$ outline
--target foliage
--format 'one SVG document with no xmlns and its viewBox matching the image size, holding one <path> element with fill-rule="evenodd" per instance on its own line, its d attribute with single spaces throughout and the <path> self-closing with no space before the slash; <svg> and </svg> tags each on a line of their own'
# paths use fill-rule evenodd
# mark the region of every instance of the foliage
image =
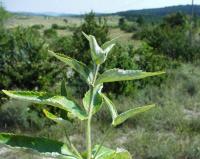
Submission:
<svg viewBox="0 0 200 159">
<path fill-rule="evenodd" d="M 52 84 L 55 79 L 51 78 L 57 72 L 53 71 L 54 65 L 49 63 L 49 58 L 47 54 L 47 50 L 45 46 L 45 42 L 38 31 L 32 28 L 26 28 L 18 27 L 11 30 L 1 30 L 0 39 L 1 46 L 0 49 L 1 54 L 0 55 L 0 74 L 3 76 L 0 76 L 0 89 L 4 89 L 19 88 L 26 89 L 28 88 L 32 90 L 35 89 L 46 89 Z M 45 74 L 47 76 L 42 76 Z"/>
<path fill-rule="evenodd" d="M 44 25 L 40 24 L 37 24 L 30 26 L 35 29 L 40 29 L 44 28 Z"/>
<path fill-rule="evenodd" d="M 199 38 L 195 38 L 195 33 L 191 33 L 193 34 L 193 38 L 191 38 L 192 34 L 188 34 L 190 31 L 188 23 L 189 23 L 187 18 L 184 14 L 178 13 L 167 16 L 161 24 L 157 26 L 143 29 L 139 34 L 140 38 L 145 40 L 150 46 L 158 52 L 159 52 L 173 59 L 187 61 L 191 61 L 195 60 L 200 57 L 198 56 L 200 55 L 198 42 L 199 44 Z"/>
<path fill-rule="evenodd" d="M 10 15 L 1 5 L 0 8 L 0 29 L 4 24 L 5 20 L 7 20 Z"/>
<path fill-rule="evenodd" d="M 60 30 L 64 30 L 68 28 L 65 26 L 61 26 L 57 24 L 52 24 L 51 28 L 54 29 Z"/>
<path fill-rule="evenodd" d="M 51 28 L 44 30 L 44 37 L 51 39 L 52 38 L 56 38 L 57 37 L 57 33 L 56 30 L 55 30 Z"/>
<path fill-rule="evenodd" d="M 138 23 L 140 25 L 142 25 L 143 22 L 141 20 L 141 24 L 140 21 L 136 21 L 138 22 L 137 23 L 135 22 L 131 22 L 127 20 L 124 18 L 120 18 L 118 24 L 118 25 L 120 29 L 125 31 L 128 32 L 132 32 L 137 30 L 138 29 L 138 25 L 136 24 Z"/>
<path fill-rule="evenodd" d="M 103 84 L 109 82 L 122 81 L 140 79 L 151 76 L 160 75 L 165 72 L 144 72 L 140 70 L 134 70 L 112 69 L 108 70 L 103 73 L 99 74 L 99 69 L 100 65 L 104 63 L 107 58 L 108 54 L 114 45 L 114 40 L 109 41 L 105 43 L 100 47 L 96 40 L 94 36 L 83 33 L 86 38 L 90 44 L 90 48 L 93 65 L 93 67 L 87 65 L 69 57 L 49 51 L 49 53 L 76 71 L 83 79 L 89 87 L 88 91 L 83 99 L 83 106 L 82 107 L 67 98 L 67 91 L 64 91 L 65 88 L 61 88 L 61 95 L 53 96 L 43 92 L 17 91 L 11 91 L 3 90 L 4 93 L 12 98 L 39 104 L 45 105 L 49 105 L 63 110 L 67 112 L 70 117 L 76 118 L 80 120 L 86 120 L 86 133 L 87 155 L 87 159 L 107 159 L 111 158 L 122 159 L 131 159 L 131 155 L 127 151 L 122 149 L 112 150 L 102 146 L 103 142 L 99 145 L 95 146 L 92 151 L 91 128 L 91 124 L 93 115 L 99 111 L 102 107 L 102 103 L 104 100 L 109 109 L 113 120 L 111 125 L 114 127 L 123 123 L 128 119 L 148 110 L 152 109 L 156 105 L 150 105 L 142 107 L 138 107 L 124 112 L 125 113 L 118 114 L 117 110 L 113 103 L 106 95 L 102 93 Z M 35 138 L 24 136 L 0 133 L 0 142 L 6 144 L 13 146 L 18 146 L 30 148 L 37 150 L 40 152 L 57 152 L 66 158 L 83 159 L 82 155 L 78 151 L 71 142 L 67 135 L 68 144 L 57 142 L 46 139 Z M 52 120 L 62 126 L 66 121 L 60 117 L 53 114 L 44 109 L 44 113 L 46 117 Z M 49 150 L 48 147 L 54 143 L 54 148 Z M 64 83 L 60 86 L 63 87 Z"/>
</svg>

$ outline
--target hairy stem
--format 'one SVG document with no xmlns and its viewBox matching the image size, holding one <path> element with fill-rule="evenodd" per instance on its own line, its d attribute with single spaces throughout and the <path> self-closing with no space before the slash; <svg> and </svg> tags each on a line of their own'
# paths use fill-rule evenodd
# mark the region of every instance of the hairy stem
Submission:
<svg viewBox="0 0 200 159">
<path fill-rule="evenodd" d="M 87 159 L 91 159 L 92 156 L 91 151 L 92 153 L 92 148 L 91 133 L 91 124 L 93 108 L 93 98 L 94 94 L 93 93 L 94 87 L 96 80 L 99 69 L 99 65 L 95 65 L 94 68 L 94 77 L 91 85 L 90 88 L 91 92 L 90 90 L 90 102 L 88 112 L 87 128 L 86 134 L 87 138 Z"/>
</svg>

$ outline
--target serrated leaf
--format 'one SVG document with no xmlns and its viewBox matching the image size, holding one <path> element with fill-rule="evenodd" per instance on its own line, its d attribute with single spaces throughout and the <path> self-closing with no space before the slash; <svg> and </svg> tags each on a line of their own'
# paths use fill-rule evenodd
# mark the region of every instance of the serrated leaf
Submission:
<svg viewBox="0 0 200 159">
<path fill-rule="evenodd" d="M 20 135 L 18 135 L 7 133 L 0 133 L 0 142 L 1 144 L 5 144 L 14 147 L 19 147 L 31 149 L 38 151 L 38 152 L 47 154 L 54 153 L 54 154 L 57 153 L 61 155 L 67 159 L 77 159 L 75 155 L 71 152 L 69 152 L 68 148 L 64 143 L 57 141 L 51 140 L 44 138 L 32 137 Z M 68 156 L 64 156 L 64 153 L 62 152 L 65 152 L 65 155 L 69 155 Z M 67 150 L 70 154 L 66 154 Z"/>
<path fill-rule="evenodd" d="M 44 112 L 45 116 L 51 120 L 52 120 L 58 124 L 63 126 L 67 124 L 68 123 L 70 123 L 68 121 L 63 119 L 63 118 L 57 116 L 51 113 L 45 109 L 43 109 L 43 114 Z"/>
<path fill-rule="evenodd" d="M 121 149 L 118 148 L 117 150 L 113 150 L 109 148 L 102 146 L 100 150 L 94 159 L 132 159 L 131 155 L 130 154 L 127 150 Z M 96 145 L 93 150 L 92 154 L 94 155 L 98 149 L 99 145 Z"/>
<path fill-rule="evenodd" d="M 87 83 L 90 83 L 91 81 L 90 72 L 89 70 L 85 64 L 79 61 L 77 61 L 77 60 L 62 54 L 54 53 L 54 52 L 49 50 L 49 52 L 50 54 L 66 64 L 67 65 L 69 66 L 77 72 L 84 78 Z"/>
<path fill-rule="evenodd" d="M 3 90 L 4 93 L 12 98 L 16 99 L 21 100 L 27 101 L 40 104 L 51 105 L 51 106 L 59 108 L 69 112 L 73 114 L 73 115 L 81 120 L 85 120 L 87 117 L 86 113 L 75 103 L 74 102 L 67 99 L 66 97 L 62 96 L 50 96 L 46 93 L 42 92 L 38 92 L 22 91 L 11 91 Z"/>
<path fill-rule="evenodd" d="M 147 111 L 155 107 L 155 105 L 148 105 L 146 106 L 139 107 L 132 109 L 131 109 L 119 115 L 113 120 L 112 125 L 115 126 L 119 125 L 126 121 L 126 120 L 139 114 Z"/>
<path fill-rule="evenodd" d="M 98 85 L 94 87 L 93 92 L 94 96 L 93 94 L 92 105 L 91 104 L 93 111 L 94 114 L 99 111 L 102 105 L 102 98 L 100 94 L 101 92 L 101 90 L 103 86 L 102 85 Z M 90 98 L 91 94 L 91 90 L 87 91 L 83 99 L 83 105 L 87 113 L 89 111 L 88 108 L 89 110 Z"/>
<path fill-rule="evenodd" d="M 111 100 L 105 95 L 102 93 L 101 94 L 101 95 L 103 98 L 109 109 L 113 120 L 118 116 L 117 110 L 115 106 Z"/>
<path fill-rule="evenodd" d="M 115 69 L 111 69 L 106 71 L 102 74 L 98 78 L 96 83 L 98 84 L 106 82 L 124 81 L 127 80 L 133 80 L 145 78 L 150 76 L 154 76 L 163 74 L 166 72 L 144 72 L 140 70 L 131 70 Z"/>
</svg>

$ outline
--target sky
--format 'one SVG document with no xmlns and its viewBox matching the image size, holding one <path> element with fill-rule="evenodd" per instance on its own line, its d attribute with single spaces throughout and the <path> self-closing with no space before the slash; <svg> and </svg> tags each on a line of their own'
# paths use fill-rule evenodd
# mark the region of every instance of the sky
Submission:
<svg viewBox="0 0 200 159">
<path fill-rule="evenodd" d="M 82 14 L 88 12 L 92 10 L 99 13 L 111 13 L 119 11 L 131 10 L 138 9 L 155 8 L 168 6 L 177 5 L 191 4 L 191 0 L 0 0 L 3 4 L 6 9 L 10 11 L 37 12 L 48 12 L 63 13 Z M 200 4 L 200 0 L 194 0 L 195 4 Z"/>
</svg>

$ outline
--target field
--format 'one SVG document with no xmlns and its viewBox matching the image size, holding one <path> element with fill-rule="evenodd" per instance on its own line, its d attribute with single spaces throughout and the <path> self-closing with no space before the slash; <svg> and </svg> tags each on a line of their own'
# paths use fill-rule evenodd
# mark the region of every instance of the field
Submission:
<svg viewBox="0 0 200 159">
<path fill-rule="evenodd" d="M 111 93 L 110 97 L 113 99 L 115 104 L 120 112 L 143 105 L 155 103 L 156 107 L 148 112 L 130 119 L 126 123 L 121 125 L 116 128 L 112 128 L 104 145 L 113 148 L 119 147 L 127 149 L 135 159 L 200 159 L 200 79 L 200 64 L 198 59 L 194 62 L 189 62 L 177 60 L 180 66 L 173 68 L 166 68 L 166 72 L 165 81 L 158 85 L 147 84 L 141 89 L 133 91 L 131 95 L 115 95 Z M 54 23 L 60 26 L 67 26 L 67 29 L 57 29 L 58 37 L 72 37 L 74 30 L 69 28 L 81 26 L 84 22 L 84 18 L 70 17 L 55 17 L 33 16 L 13 16 L 7 20 L 5 25 L 8 29 L 18 27 L 16 26 L 30 27 L 36 25 L 44 25 L 39 30 L 42 35 L 45 29 L 50 29 Z M 34 130 L 19 127 L 14 129 L 1 124 L 1 130 L 7 132 L 24 133 L 29 135 L 41 137 L 41 136 L 62 141 L 66 140 L 65 135 L 62 128 L 52 123 L 47 126 L 41 125 L 42 129 Z M 116 41 L 122 45 L 132 45 L 136 49 L 142 47 L 143 41 L 132 38 L 134 32 L 126 32 L 118 27 L 119 16 L 115 16 L 107 18 L 109 29 L 109 38 L 121 37 Z M 109 128 L 112 119 L 109 116 L 109 112 L 104 104 L 100 113 L 95 115 L 92 123 L 93 129 L 92 138 L 94 142 L 101 142 L 103 136 Z M 0 159 L 13 159 L 17 158 L 24 159 L 32 158 L 37 159 L 51 159 L 47 157 L 42 157 L 39 153 L 24 149 L 16 149 L 0 144 Z M 70 135 L 70 138 L 80 150 L 85 150 L 85 138 L 84 134 L 85 130 L 83 123 L 75 121 L 73 126 L 72 124 L 67 125 L 67 131 Z M 10 113 L 9 120 L 12 116 L 17 118 L 21 115 L 26 117 L 26 111 L 31 104 L 17 101 L 6 101 L 1 107 L 0 114 L 5 115 L 14 106 L 18 110 Z M 58 90 L 61 82 L 57 82 L 51 90 Z M 21 124 L 25 120 L 21 118 Z M 76 101 L 80 102 L 79 97 Z M 38 116 L 33 114 L 32 117 Z M 41 123 L 44 122 L 42 118 Z"/>
</svg>

